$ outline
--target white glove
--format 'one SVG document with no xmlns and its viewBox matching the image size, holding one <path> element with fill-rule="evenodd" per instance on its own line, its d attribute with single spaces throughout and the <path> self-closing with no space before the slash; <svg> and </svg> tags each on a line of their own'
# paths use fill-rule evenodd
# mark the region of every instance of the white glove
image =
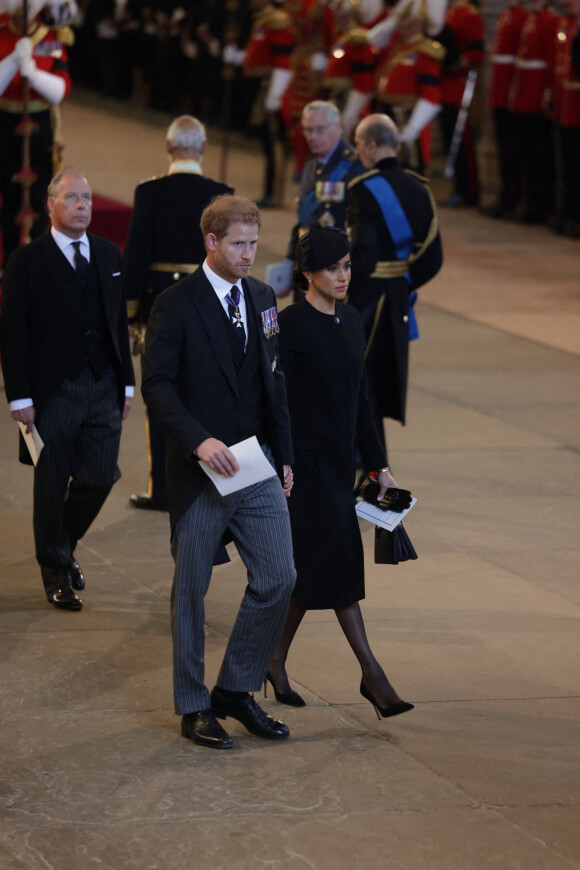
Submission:
<svg viewBox="0 0 580 870">
<path fill-rule="evenodd" d="M 274 69 L 272 73 L 267 94 L 264 100 L 264 107 L 266 111 L 271 112 L 277 111 L 280 107 L 284 95 L 294 74 L 291 70 L 279 69 Z"/>
<path fill-rule="evenodd" d="M 357 124 L 363 110 L 370 98 L 371 94 L 365 94 L 357 90 L 353 89 L 349 93 L 347 99 L 342 115 L 342 125 L 344 138 L 349 140 L 352 130 Z"/>
<path fill-rule="evenodd" d="M 422 130 L 426 126 L 434 119 L 441 109 L 441 105 L 432 103 L 423 98 L 419 98 L 416 102 L 410 117 L 400 134 L 400 142 L 407 144 L 417 140 Z"/>
<path fill-rule="evenodd" d="M 17 41 L 14 50 L 14 54 L 19 64 L 24 61 L 32 59 L 33 45 L 31 39 L 27 37 L 23 37 Z"/>
<path fill-rule="evenodd" d="M 32 60 L 33 68 L 30 73 L 21 73 L 27 77 L 32 88 L 53 105 L 57 105 L 62 101 L 66 88 L 65 80 L 56 75 L 38 69 Z"/>
<path fill-rule="evenodd" d="M 391 13 L 389 17 L 381 21 L 367 32 L 367 40 L 369 44 L 381 49 L 385 48 L 389 43 L 392 37 L 394 31 L 398 23 L 398 19 Z"/>
<path fill-rule="evenodd" d="M 235 66 L 242 66 L 245 56 L 245 51 L 232 43 L 229 44 L 225 45 L 223 49 L 222 58 L 224 63 Z"/>
<path fill-rule="evenodd" d="M 16 74 L 19 70 L 18 64 L 16 56 L 16 52 L 13 52 L 0 61 L 0 96 L 2 95 Z"/>
<path fill-rule="evenodd" d="M 323 51 L 318 51 L 313 53 L 310 59 L 310 63 L 311 69 L 315 72 L 324 72 L 328 63 L 328 57 Z"/>
</svg>

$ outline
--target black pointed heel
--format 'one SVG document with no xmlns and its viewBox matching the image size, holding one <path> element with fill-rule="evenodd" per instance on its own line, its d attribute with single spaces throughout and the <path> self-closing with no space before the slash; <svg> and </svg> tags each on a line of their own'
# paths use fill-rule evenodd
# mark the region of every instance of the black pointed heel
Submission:
<svg viewBox="0 0 580 870">
<path fill-rule="evenodd" d="M 269 681 L 274 691 L 276 700 L 280 703 L 295 707 L 302 707 L 306 705 L 306 703 L 302 697 L 296 692 L 294 690 L 284 693 L 278 691 L 270 672 L 268 672 L 264 681 L 264 698 L 267 694 L 267 683 Z"/>
<path fill-rule="evenodd" d="M 360 690 L 361 695 L 373 705 L 378 719 L 392 717 L 409 711 L 413 709 L 414 705 L 405 701 L 401 701 L 391 704 L 384 708 L 380 707 L 361 679 Z"/>
</svg>

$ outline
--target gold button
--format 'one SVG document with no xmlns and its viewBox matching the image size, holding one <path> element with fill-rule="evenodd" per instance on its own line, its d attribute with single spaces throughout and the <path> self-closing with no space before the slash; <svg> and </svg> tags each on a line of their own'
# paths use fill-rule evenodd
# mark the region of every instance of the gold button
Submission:
<svg viewBox="0 0 580 870">
<path fill-rule="evenodd" d="M 173 275 L 173 280 L 175 281 L 179 280 L 180 276 L 180 273 L 178 272 L 174 272 Z"/>
<path fill-rule="evenodd" d="M 408 323 L 409 319 L 408 315 L 404 315 L 403 319 L 405 323 Z"/>
</svg>

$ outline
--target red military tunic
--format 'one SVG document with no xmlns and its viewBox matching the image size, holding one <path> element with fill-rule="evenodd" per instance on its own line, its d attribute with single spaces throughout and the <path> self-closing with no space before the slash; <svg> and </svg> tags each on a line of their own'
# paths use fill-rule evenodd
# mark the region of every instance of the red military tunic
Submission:
<svg viewBox="0 0 580 870">
<path fill-rule="evenodd" d="M 446 23 L 452 31 L 458 43 L 461 57 L 459 64 L 443 76 L 441 83 L 442 103 L 460 106 L 463 97 L 468 71 L 480 67 L 484 60 L 484 19 L 477 8 L 464 0 L 460 1 L 446 11 Z"/>
<path fill-rule="evenodd" d="M 546 100 L 546 94 L 553 80 L 551 68 L 554 58 L 554 40 L 557 18 L 549 8 L 539 11 L 530 12 L 522 30 L 520 42 L 515 62 L 515 68 L 508 101 L 509 109 L 515 113 L 538 113 L 544 111 Z"/>
<path fill-rule="evenodd" d="M 38 69 L 58 76 L 65 81 L 65 91 L 63 99 L 70 93 L 71 81 L 68 69 L 68 56 L 62 36 L 70 45 L 72 34 L 68 28 L 52 30 L 43 25 L 36 23 L 29 28 L 29 36 L 33 44 L 33 59 Z M 16 112 L 22 111 L 22 77 L 18 71 L 0 97 L 0 110 Z M 13 25 L 10 16 L 3 14 L 0 18 L 0 60 L 11 54 L 22 35 Z M 49 108 L 48 102 L 33 89 L 30 89 L 31 112 Z"/>
<path fill-rule="evenodd" d="M 291 54 L 295 44 L 295 36 L 290 17 L 285 11 L 276 7 L 269 5 L 256 16 L 249 41 L 246 46 L 243 67 L 244 75 L 249 76 L 265 77 L 275 69 L 289 69 Z"/>
<path fill-rule="evenodd" d="M 507 107 L 509 91 L 515 68 L 515 60 L 523 28 L 528 16 L 528 12 L 521 4 L 503 9 L 498 19 L 495 28 L 488 94 L 488 105 L 491 109 Z"/>
</svg>

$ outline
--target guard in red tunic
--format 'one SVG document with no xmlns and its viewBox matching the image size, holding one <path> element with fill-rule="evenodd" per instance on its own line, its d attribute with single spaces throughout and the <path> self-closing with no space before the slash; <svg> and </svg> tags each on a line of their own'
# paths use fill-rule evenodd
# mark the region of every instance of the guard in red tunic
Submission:
<svg viewBox="0 0 580 870">
<path fill-rule="evenodd" d="M 549 0 L 536 0 L 522 29 L 508 101 L 508 106 L 513 115 L 513 126 L 519 159 L 524 205 L 521 221 L 532 224 L 544 222 L 552 212 L 554 196 L 554 155 L 551 120 L 548 116 L 548 107 L 553 79 L 554 45 L 557 17 L 548 5 Z"/>
<path fill-rule="evenodd" d="M 496 139 L 501 185 L 498 201 L 486 212 L 493 217 L 510 217 L 514 212 L 520 200 L 519 170 L 518 166 L 519 156 L 515 143 L 515 134 L 512 126 L 513 118 L 508 108 L 508 96 L 515 69 L 515 60 L 522 31 L 528 15 L 522 0 L 507 0 L 506 8 L 501 12 L 496 23 L 490 69 L 490 82 L 488 92 L 488 106 L 492 112 Z"/>
<path fill-rule="evenodd" d="M 388 17 L 389 11 L 382 0 L 363 0 L 354 6 L 349 2 L 342 2 L 335 11 L 335 18 L 340 34 L 333 44 L 325 70 L 323 84 L 329 91 L 329 99 L 340 105 L 344 105 L 342 113 L 343 136 L 348 141 L 356 125 L 374 97 L 376 72 L 380 55 L 379 49 L 368 41 L 368 31 Z"/>
<path fill-rule="evenodd" d="M 284 190 L 286 167 L 286 130 L 281 111 L 282 99 L 290 83 L 293 74 L 290 68 L 290 59 L 295 43 L 295 35 L 291 18 L 280 2 L 266 2 L 262 0 L 252 0 L 256 14 L 250 38 L 246 46 L 243 62 L 244 75 L 262 78 L 261 88 L 253 108 L 250 123 L 260 128 L 266 163 L 265 170 L 264 193 L 257 205 L 263 208 L 283 205 Z"/>
<path fill-rule="evenodd" d="M 290 59 L 290 69 L 292 76 L 282 100 L 281 110 L 294 156 L 294 168 L 296 173 L 300 173 L 306 160 L 310 158 L 310 151 L 302 132 L 301 120 L 304 107 L 312 101 L 323 98 L 323 76 L 334 35 L 334 19 L 330 3 L 325 0 L 285 0 L 284 9 L 290 16 L 295 37 L 294 47 Z"/>
<path fill-rule="evenodd" d="M 450 148 L 468 78 L 468 73 L 472 70 L 478 71 L 484 62 L 484 19 L 478 8 L 465 0 L 451 0 L 446 16 L 446 23 L 452 32 L 459 50 L 459 58 L 449 66 L 444 65 L 441 86 L 442 99 L 441 124 L 446 147 Z M 451 206 L 476 204 L 479 196 L 479 185 L 473 128 L 468 115 L 456 161 L 454 177 L 455 191 L 448 202 Z"/>
<path fill-rule="evenodd" d="M 29 0 L 29 26 L 25 37 L 21 3 L 15 0 L 12 14 L 0 15 L 0 194 L 2 198 L 1 230 L 4 263 L 20 243 L 20 226 L 17 219 L 22 208 L 22 186 L 13 180 L 13 176 L 21 170 L 23 164 L 22 137 L 16 132 L 23 116 L 23 76 L 29 83 L 28 112 L 35 126 L 30 137 L 30 164 L 36 178 L 30 189 L 30 204 L 35 216 L 29 235 L 34 239 L 44 232 L 48 223 L 45 207 L 46 191 L 53 174 L 53 153 L 55 120 L 53 110 L 68 95 L 71 85 L 65 44 L 71 44 L 73 36 L 69 27 L 53 26 L 52 10 L 48 7 L 43 11 L 44 0 Z"/>
<path fill-rule="evenodd" d="M 421 170 L 430 158 L 430 124 L 439 111 L 441 103 L 440 88 L 441 64 L 446 51 L 436 39 L 444 24 L 446 0 L 400 0 L 388 13 L 378 8 L 366 12 L 368 29 L 366 33 L 360 28 L 351 31 L 350 38 L 336 46 L 327 73 L 327 79 L 333 70 L 337 78 L 346 72 L 351 78 L 353 86 L 348 98 L 343 115 L 346 136 L 358 120 L 373 96 L 384 111 L 391 115 L 401 130 L 401 142 L 414 152 L 412 163 Z M 371 73 L 374 66 L 374 81 L 371 86 Z"/>
</svg>

